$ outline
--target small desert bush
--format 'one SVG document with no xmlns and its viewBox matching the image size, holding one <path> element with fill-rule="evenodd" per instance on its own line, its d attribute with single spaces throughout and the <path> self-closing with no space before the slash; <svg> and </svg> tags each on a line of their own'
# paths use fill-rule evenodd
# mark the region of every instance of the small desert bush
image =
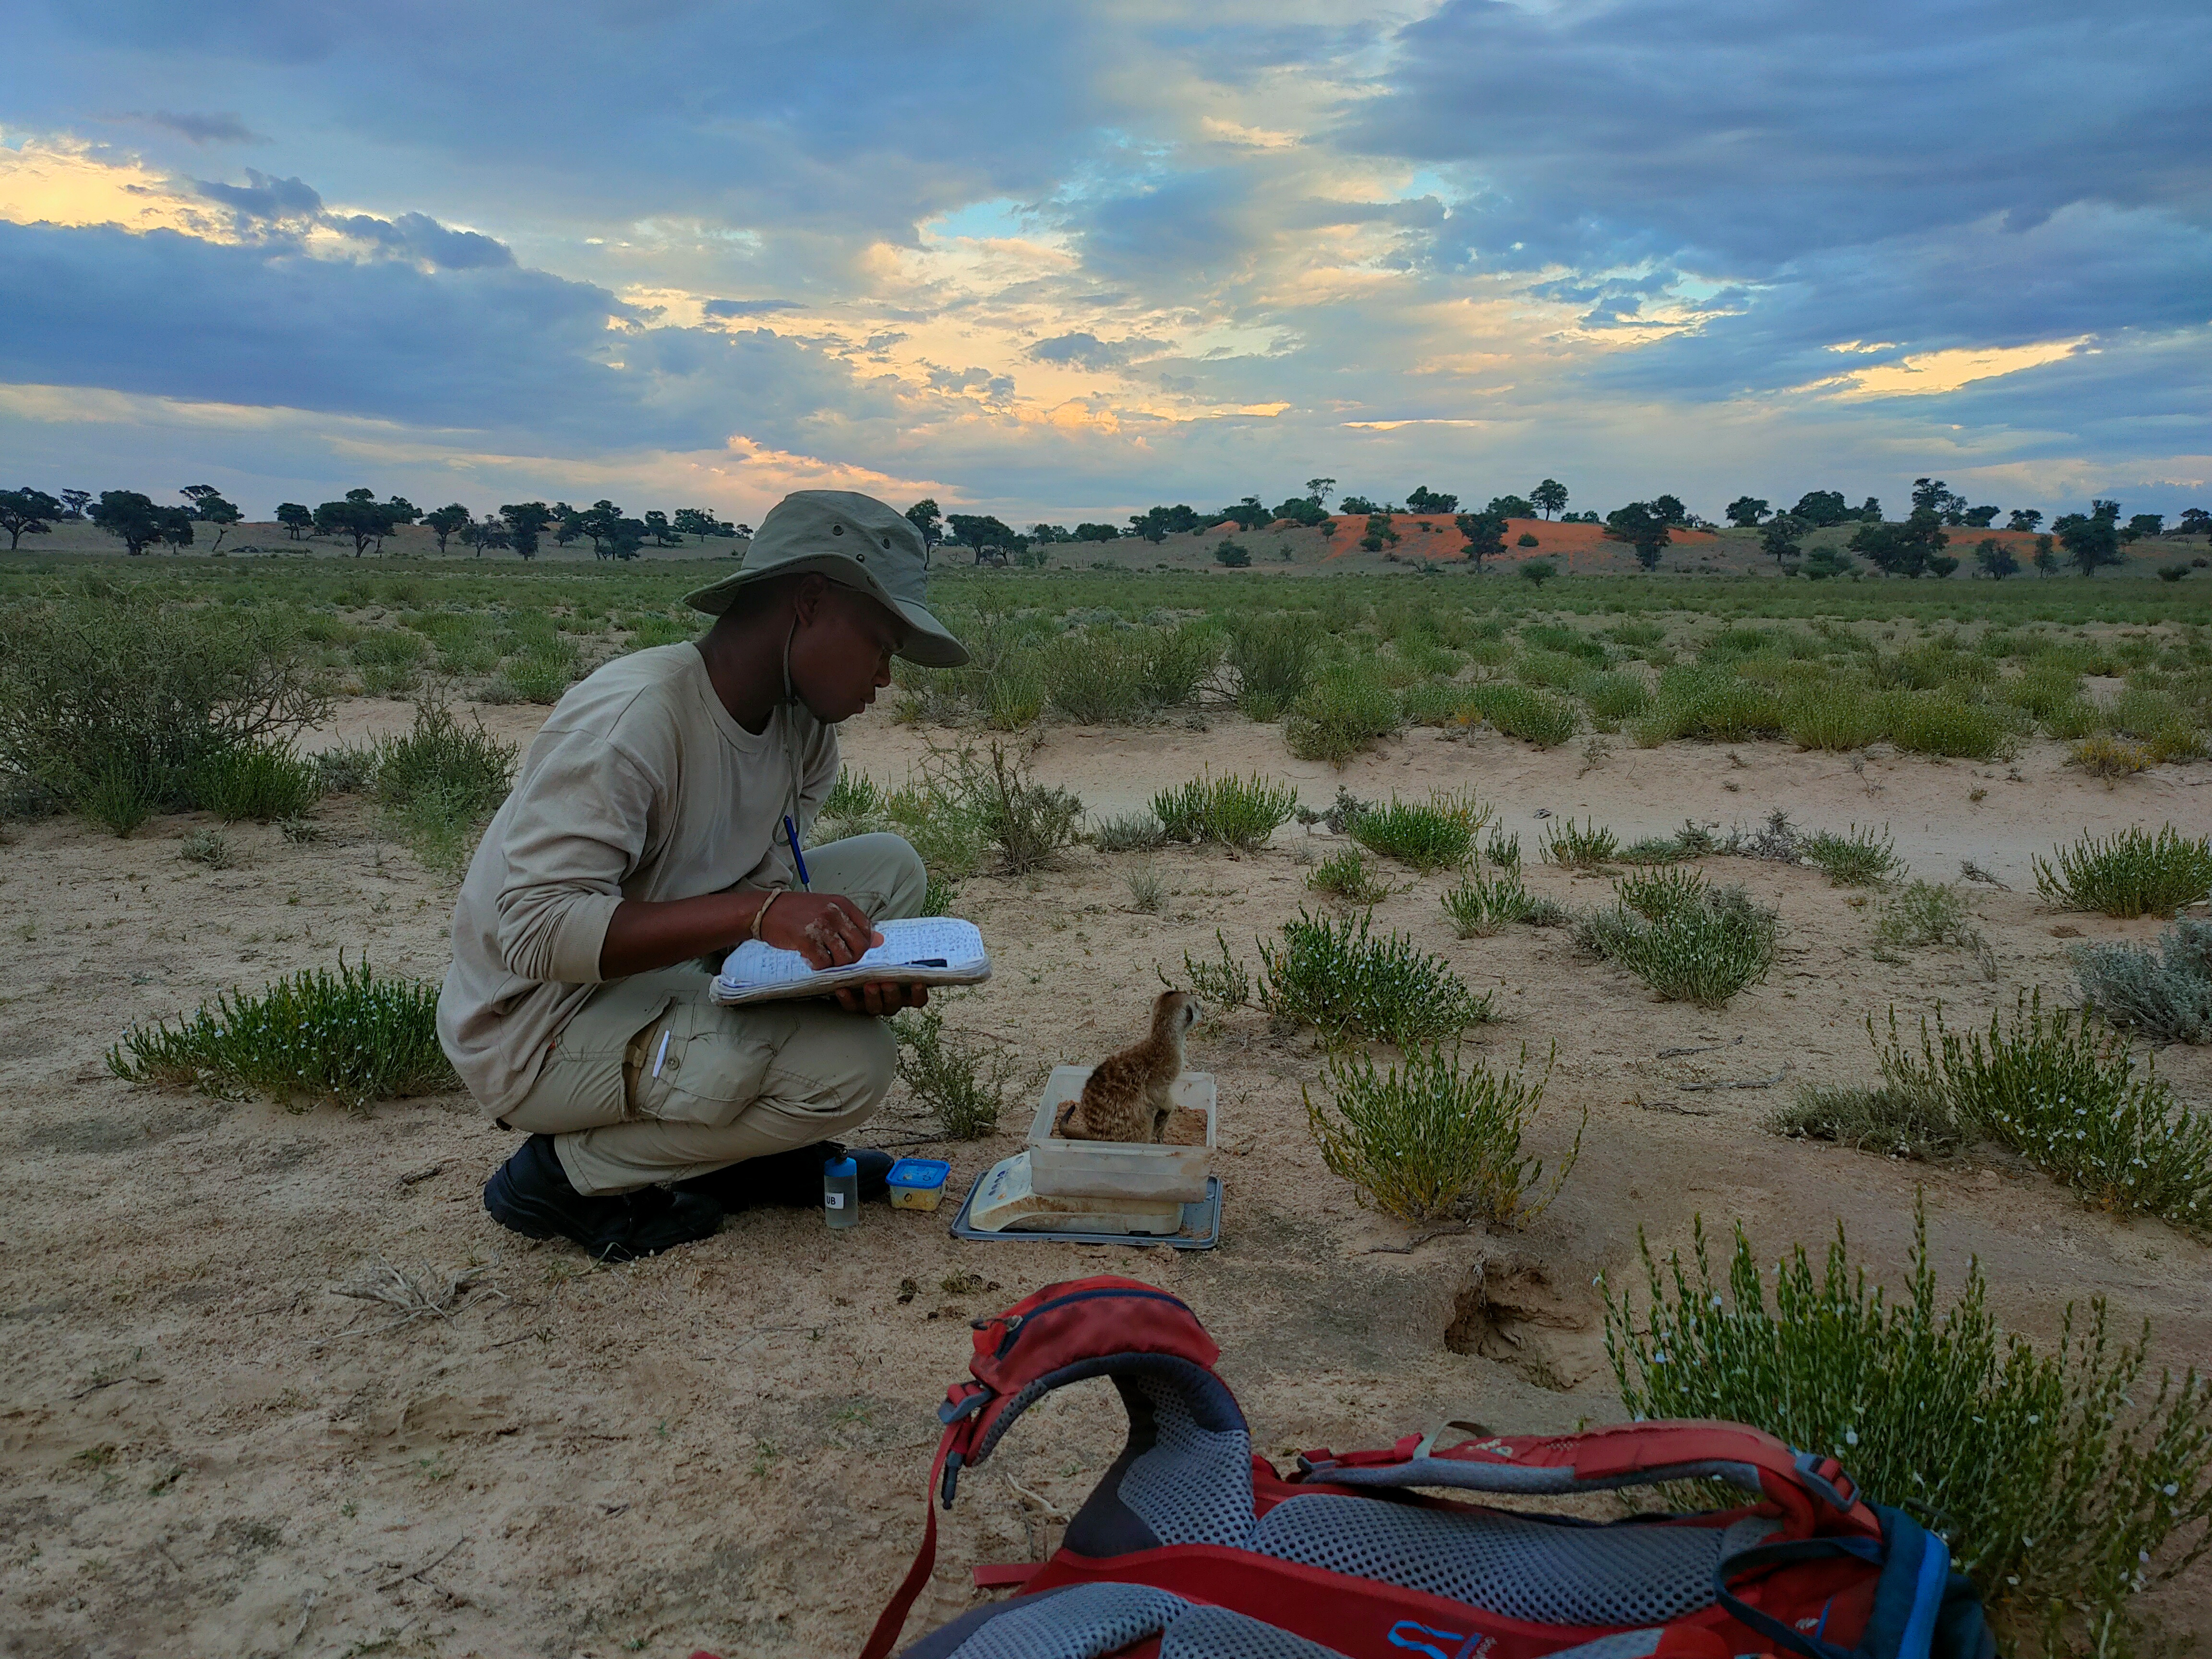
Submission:
<svg viewBox="0 0 2212 1659">
<path fill-rule="evenodd" d="M 896 1042 L 896 1072 L 916 1103 L 933 1115 L 943 1139 L 971 1141 L 995 1132 L 1016 1068 L 1013 1060 L 1000 1048 L 985 1040 L 946 1030 L 942 1013 L 936 1009 L 908 1009 L 895 1016 L 890 1025 Z"/>
<path fill-rule="evenodd" d="M 1155 708 L 1176 708 L 1193 702 L 1220 662 L 1224 647 L 1218 629 L 1200 623 L 1187 623 L 1179 627 L 1151 630 L 1140 635 L 1141 654 L 1140 684 L 1146 702 Z"/>
<path fill-rule="evenodd" d="M 1385 683 L 1371 659 L 1354 659 L 1330 665 L 1316 676 L 1285 722 L 1285 735 L 1291 753 L 1301 759 L 1324 760 L 1340 768 L 1375 739 L 1398 732 L 1404 720 L 1396 695 Z"/>
<path fill-rule="evenodd" d="M 1617 862 L 1642 866 L 1649 866 L 1679 863 L 1689 856 L 1679 837 L 1666 836 L 1643 838 L 1624 848 L 1616 855 Z"/>
<path fill-rule="evenodd" d="M 1776 913 L 1753 902 L 1740 886 L 1712 890 L 1695 871 L 1662 870 L 1616 881 L 1616 905 L 1587 917 L 1577 933 L 1577 943 L 1629 969 L 1664 1000 L 1690 1001 L 1708 1009 L 1723 1006 L 1738 991 L 1765 980 L 1775 960 L 1779 922 Z"/>
<path fill-rule="evenodd" d="M 1167 883 L 1158 869 L 1147 861 L 1124 872 L 1124 880 L 1131 908 L 1141 914 L 1156 915 L 1164 909 L 1168 895 Z"/>
<path fill-rule="evenodd" d="M 125 1079 L 164 1085 L 262 1092 L 300 1110 L 322 1098 L 357 1108 L 378 1099 L 421 1095 L 458 1086 L 435 1030 L 437 985 L 374 975 L 368 963 L 338 969 L 305 971 L 258 993 L 231 991 L 176 1024 L 131 1028 L 106 1055 L 110 1069 Z"/>
<path fill-rule="evenodd" d="M 1249 778 L 1229 773 L 1218 778 L 1208 775 L 1156 795 L 1152 808 L 1166 839 L 1183 842 L 1209 842 L 1248 851 L 1264 844 L 1297 810 L 1296 788 L 1256 774 Z"/>
<path fill-rule="evenodd" d="M 2154 1042 L 2212 1042 L 2212 922 L 2181 921 L 2150 946 L 2087 943 L 2073 946 L 2072 961 L 2084 1006 L 2113 1024 L 2130 1027 Z"/>
<path fill-rule="evenodd" d="M 1573 738 L 1579 726 L 1579 719 L 1571 702 L 1521 686 L 1492 682 L 1469 688 L 1467 704 L 1503 734 L 1534 744 L 1540 748 L 1554 747 Z"/>
<path fill-rule="evenodd" d="M 180 859 L 218 870 L 230 867 L 234 860 L 226 836 L 220 830 L 199 829 L 186 833 L 179 845 L 179 854 Z"/>
<path fill-rule="evenodd" d="M 1312 678 L 1319 655 L 1321 631 L 1312 618 L 1301 615 L 1275 613 L 1237 617 L 1232 623 L 1225 656 L 1238 708 L 1249 719 L 1264 722 L 1276 720 L 1304 694 Z"/>
<path fill-rule="evenodd" d="M 1442 957 L 1420 951 L 1398 933 L 1374 939 L 1366 914 L 1340 921 L 1313 918 L 1302 910 L 1297 920 L 1283 924 L 1280 948 L 1261 942 L 1260 1002 L 1273 1018 L 1292 1025 L 1314 1027 L 1332 1048 L 1377 1041 L 1404 1047 L 1453 1037 L 1469 1025 L 1491 1018 L 1490 998 L 1474 992 Z"/>
<path fill-rule="evenodd" d="M 904 783 L 884 793 L 882 810 L 886 819 L 915 848 L 931 879 L 932 899 L 925 903 L 926 914 L 943 914 L 943 906 L 934 896 L 953 894 L 957 883 L 979 871 L 989 839 L 969 785 L 969 765 L 960 755 L 933 748 L 917 763 Z"/>
<path fill-rule="evenodd" d="M 1732 665 L 1700 665 L 1671 668 L 1664 672 L 1653 712 L 1638 725 L 1632 736 L 1640 746 L 1651 747 L 1674 738 L 1700 737 L 1727 743 L 1772 734 L 1782 729 L 1784 718 L 1780 702 L 1773 690 L 1739 676 Z"/>
<path fill-rule="evenodd" d="M 280 744 L 328 713 L 331 684 L 310 642 L 275 616 L 258 611 L 167 605 L 146 592 L 93 580 L 74 592 L 0 609 L 0 772 L 124 834 L 155 812 L 193 805 L 195 774 L 212 757 L 235 749 Z"/>
<path fill-rule="evenodd" d="M 1407 724 L 1438 728 L 1451 724 L 1469 705 L 1469 689 L 1446 680 L 1429 679 L 1409 684 L 1400 693 L 1401 709 Z"/>
<path fill-rule="evenodd" d="M 1317 863 L 1306 878 L 1308 888 L 1355 904 L 1371 906 L 1389 896 L 1392 890 L 1387 878 L 1370 867 L 1363 854 L 1356 848 L 1343 848 Z"/>
<path fill-rule="evenodd" d="M 1964 1146 L 1967 1135 L 1941 1098 L 1887 1086 L 1867 1087 L 1809 1085 L 1802 1088 L 1796 1103 L 1776 1113 L 1766 1126 L 1774 1132 L 1792 1138 L 1827 1141 L 1858 1150 L 1929 1162 L 1951 1156 Z"/>
<path fill-rule="evenodd" d="M 1534 902 L 1520 880 L 1517 868 L 1492 879 L 1472 875 L 1441 896 L 1441 905 L 1459 938 L 1491 937 L 1508 924 L 1525 919 Z"/>
<path fill-rule="evenodd" d="M 1887 726 L 1887 708 L 1879 696 L 1861 684 L 1841 681 L 1796 689 L 1784 700 L 1781 729 L 1800 749 L 1844 753 L 1863 748 L 1881 738 Z"/>
<path fill-rule="evenodd" d="M 1953 757 L 1986 760 L 2015 752 L 2018 727 L 2002 706 L 1972 701 L 1953 686 L 1926 691 L 1899 691 L 1888 699 L 1887 729 L 1888 739 L 1902 750 Z"/>
<path fill-rule="evenodd" d="M 321 791 L 326 794 L 360 794 L 368 792 L 374 785 L 380 750 L 375 744 L 339 744 L 314 754 L 311 758 Z"/>
<path fill-rule="evenodd" d="M 884 791 L 865 774 L 841 766 L 838 776 L 817 808 L 810 839 L 819 843 L 876 832 L 884 823 Z"/>
<path fill-rule="evenodd" d="M 248 819 L 261 823 L 301 818 L 316 805 L 322 793 L 322 778 L 314 764 L 275 746 L 254 744 L 228 749 L 211 755 L 195 769 L 192 790 L 198 805 L 228 822 Z"/>
<path fill-rule="evenodd" d="M 2113 1213 L 2154 1215 L 2199 1237 L 2212 1231 L 2212 1117 L 2182 1107 L 2148 1062 L 2138 1077 L 2125 1040 L 2092 1016 L 2077 1012 L 2043 1012 L 2039 992 L 2021 995 L 2010 1024 L 1993 1014 L 1987 1032 L 1948 1030 L 1938 1007 L 1933 1029 L 1923 1020 L 1916 1052 L 1898 1033 L 1893 1010 L 1886 1047 L 1868 1022 L 1889 1086 L 1923 1097 L 1941 1099 L 1974 1133 L 2001 1142 L 2066 1185 L 2083 1203 Z"/>
<path fill-rule="evenodd" d="M 1047 699 L 1054 711 L 1078 723 L 1090 725 L 1132 723 L 1142 718 L 1152 707 L 1146 686 L 1148 653 L 1136 630 L 1105 629 L 1070 632 L 1052 641 L 1043 652 L 1040 665 Z"/>
<path fill-rule="evenodd" d="M 408 735 L 382 740 L 377 747 L 374 787 L 387 824 L 426 866 L 453 877 L 465 869 L 482 827 L 500 807 L 511 785 L 518 747 L 493 737 L 478 720 L 465 726 L 442 705 L 421 704 Z"/>
<path fill-rule="evenodd" d="M 2212 1512 L 2212 1394 L 2193 1373 L 2148 1385 L 2147 1342 L 2112 1342 L 2101 1298 L 2081 1330 L 2069 1304 L 2054 1352 L 1999 1330 L 1978 1261 L 1971 1261 L 1958 1299 L 1944 1304 L 1929 1257 L 1923 1208 L 1917 1208 L 1909 1284 L 1895 1300 L 1850 1258 L 1842 1230 L 1817 1271 L 1802 1245 L 1766 1267 L 1740 1224 L 1724 1275 L 1716 1275 L 1701 1219 L 1693 1231 L 1694 1274 L 1672 1253 L 1664 1268 L 1643 1243 L 1646 1305 L 1606 1288 L 1606 1344 L 1625 1409 L 1638 1419 L 1711 1419 L 1747 1423 L 1818 1455 L 1833 1456 L 1872 1498 L 1900 1507 L 1941 1538 L 2014 1641 L 2031 1641 L 2042 1655 L 2118 1650 L 2131 1596 L 2197 1558 Z M 2075 1618 L 2107 1639 L 2076 1644 L 2061 1632 Z"/>
<path fill-rule="evenodd" d="M 1619 839 L 1611 830 L 1596 827 L 1592 818 L 1578 829 L 1571 819 L 1566 817 L 1547 830 L 1540 845 L 1542 860 L 1569 869 L 1595 869 L 1613 859 L 1619 852 Z"/>
<path fill-rule="evenodd" d="M 2212 888 L 2212 837 L 2186 838 L 2167 823 L 2154 836 L 2136 826 L 2101 839 L 2085 836 L 2071 848 L 2054 848 L 2055 861 L 2032 859 L 2039 894 L 2051 904 L 2127 919 L 2146 915 L 2171 915 L 2178 908 L 2203 899 Z"/>
<path fill-rule="evenodd" d="M 1469 794 L 1437 790 L 1426 803 L 1401 801 L 1395 794 L 1388 805 L 1366 807 L 1352 817 L 1347 828 L 1352 837 L 1370 850 L 1407 864 L 1424 872 L 1466 864 L 1474 855 L 1478 831 L 1489 821 L 1490 812 Z"/>
<path fill-rule="evenodd" d="M 1079 799 L 1068 791 L 1039 783 L 1030 773 L 1025 757 L 994 740 L 983 756 L 964 749 L 958 755 L 959 776 L 967 806 L 987 845 L 996 848 L 1005 872 L 1020 874 L 1055 865 L 1060 853 L 1075 841 L 1083 811 Z"/>
<path fill-rule="evenodd" d="M 2135 740 L 2107 732 L 2094 732 L 2072 747 L 2068 763 L 2079 768 L 2088 775 L 2109 781 L 2143 772 L 2157 763 L 2150 749 Z"/>
<path fill-rule="evenodd" d="M 1875 927 L 1879 943 L 1893 948 L 1917 948 L 1943 945 L 1970 950 L 1981 944 L 1983 937 L 1974 927 L 1962 892 L 1954 885 L 1917 880 L 1909 883 L 1883 909 Z"/>
<path fill-rule="evenodd" d="M 1113 815 L 1097 821 L 1090 836 L 1093 844 L 1102 852 L 1113 853 L 1148 850 L 1162 846 L 1169 837 L 1159 818 L 1149 810 Z"/>
<path fill-rule="evenodd" d="M 1352 1186 L 1360 1203 L 1414 1224 L 1456 1220 L 1470 1224 L 1524 1227 L 1547 1207 L 1579 1157 L 1580 1134 L 1546 1186 L 1544 1161 L 1523 1152 L 1523 1136 L 1542 1099 L 1550 1069 L 1531 1082 L 1522 1072 L 1493 1072 L 1480 1060 L 1463 1063 L 1455 1051 L 1423 1047 L 1407 1051 L 1401 1064 L 1379 1069 L 1370 1058 L 1332 1059 L 1327 1079 L 1332 1099 L 1316 1105 L 1310 1091 L 1303 1091 L 1311 1133 L 1329 1170 Z"/>
<path fill-rule="evenodd" d="M 1854 823 L 1843 834 L 1821 830 L 1802 839 L 1800 855 L 1826 875 L 1834 887 L 1881 886 L 1887 882 L 1900 866 L 1887 831 L 1862 830 Z"/>
<path fill-rule="evenodd" d="M 1517 872 L 1522 866 L 1522 849 L 1518 834 L 1506 832 L 1502 824 L 1493 828 L 1484 849 L 1484 856 L 1492 866 L 1501 871 Z"/>
<path fill-rule="evenodd" d="M 1195 959 L 1187 951 L 1183 954 L 1184 979 L 1182 986 L 1192 991 L 1209 1011 L 1223 1012 L 1248 1005 L 1253 997 L 1250 971 L 1227 945 L 1220 929 L 1216 930 L 1217 955 L 1203 961 Z"/>
<path fill-rule="evenodd" d="M 1624 720 L 1642 716 L 1649 711 L 1652 700 L 1649 688 L 1638 675 L 1620 672 L 1599 672 L 1583 674 L 1574 682 L 1572 689 L 1585 700 L 1593 719 L 1601 730 L 1616 731 Z"/>
</svg>

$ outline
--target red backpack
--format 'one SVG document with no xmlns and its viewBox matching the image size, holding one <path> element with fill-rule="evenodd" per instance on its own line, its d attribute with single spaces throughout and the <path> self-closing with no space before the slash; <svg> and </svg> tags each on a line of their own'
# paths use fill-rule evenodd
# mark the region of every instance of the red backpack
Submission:
<svg viewBox="0 0 2212 1659">
<path fill-rule="evenodd" d="M 1989 1659 L 1995 1650 L 1972 1584 L 1950 1571 L 1945 1545 L 1899 1511 L 1868 1503 L 1838 1465 L 1744 1425 L 1710 1421 L 1648 1422 L 1562 1436 L 1497 1436 L 1457 1423 L 1376 1451 L 1305 1453 L 1287 1478 L 1251 1451 L 1245 1419 L 1213 1367 L 1219 1351 L 1180 1298 L 1138 1281 L 1103 1276 L 1048 1286 L 975 1327 L 971 1378 L 949 1389 L 930 1488 L 949 1509 L 961 1469 L 982 1463 L 1023 1412 L 1050 1391 L 1092 1376 L 1111 1377 L 1129 1416 L 1127 1444 L 1066 1528 L 1062 1547 L 1039 1568 L 977 1568 L 978 1584 L 1020 1584 L 1014 1598 L 972 1609 L 908 1647 L 906 1659 L 1510 1659 L 1796 1655 L 1810 1659 Z M 1600 1523 L 1439 1499 L 1413 1487 L 1536 1494 L 1593 1492 L 1691 1480 L 1725 1480 L 1753 1496 L 1741 1508 Z M 935 1560 L 934 1507 L 915 1562 L 877 1624 L 861 1659 L 886 1659 Z"/>
</svg>

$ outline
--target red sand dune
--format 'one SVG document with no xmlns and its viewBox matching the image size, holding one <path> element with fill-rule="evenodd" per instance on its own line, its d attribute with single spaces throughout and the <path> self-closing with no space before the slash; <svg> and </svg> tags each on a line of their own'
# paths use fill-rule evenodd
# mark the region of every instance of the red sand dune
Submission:
<svg viewBox="0 0 2212 1659">
<path fill-rule="evenodd" d="M 1506 521 L 1504 552 L 1497 557 L 1506 562 L 1541 556 L 1562 560 L 1564 569 L 1575 568 L 1575 555 L 1607 562 L 1631 552 L 1626 544 L 1605 538 L 1602 526 L 1514 518 Z M 1404 556 L 1444 561 L 1462 561 L 1464 542 L 1451 514 L 1400 514 L 1392 516 L 1392 526 L 1401 537 L 1395 550 Z M 1366 527 L 1365 515 L 1334 515 L 1331 560 L 1357 550 Z M 1713 543 L 1719 539 L 1709 532 L 1676 529 L 1669 546 L 1690 546 Z M 1538 543 L 1534 548 L 1518 545 L 1523 534 L 1534 534 Z M 1430 526 L 1431 534 L 1415 528 Z"/>
</svg>

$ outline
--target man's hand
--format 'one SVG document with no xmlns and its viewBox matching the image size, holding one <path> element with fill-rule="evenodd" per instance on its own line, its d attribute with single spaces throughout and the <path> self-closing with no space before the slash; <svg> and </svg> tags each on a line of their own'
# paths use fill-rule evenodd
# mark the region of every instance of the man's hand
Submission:
<svg viewBox="0 0 2212 1659">
<path fill-rule="evenodd" d="M 906 1008 L 920 1008 L 927 1005 L 928 988 L 922 983 L 888 981 L 848 987 L 833 994 L 839 1005 L 849 1012 L 862 1012 L 878 1017 L 889 1017 Z"/>
<path fill-rule="evenodd" d="M 816 970 L 850 965 L 869 949 L 883 943 L 883 936 L 872 928 L 861 905 L 841 895 L 786 891 L 776 896 L 768 911 L 759 937 L 772 945 L 799 953 Z"/>
</svg>

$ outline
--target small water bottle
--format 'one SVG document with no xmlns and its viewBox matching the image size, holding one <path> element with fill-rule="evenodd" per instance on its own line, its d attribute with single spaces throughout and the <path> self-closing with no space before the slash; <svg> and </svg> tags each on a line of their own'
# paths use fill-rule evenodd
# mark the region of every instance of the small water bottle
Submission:
<svg viewBox="0 0 2212 1659">
<path fill-rule="evenodd" d="M 827 1224 L 833 1229 L 847 1229 L 859 1224 L 859 1203 L 857 1164 L 850 1156 L 825 1161 L 823 1168 L 823 1202 Z"/>
</svg>

